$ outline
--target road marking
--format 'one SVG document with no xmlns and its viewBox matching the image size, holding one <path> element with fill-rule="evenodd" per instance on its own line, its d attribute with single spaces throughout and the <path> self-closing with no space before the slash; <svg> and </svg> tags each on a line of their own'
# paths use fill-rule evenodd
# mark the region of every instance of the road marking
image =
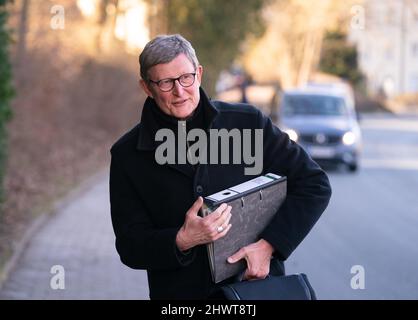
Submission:
<svg viewBox="0 0 418 320">
<path fill-rule="evenodd" d="M 395 169 L 414 170 L 418 170 L 418 159 L 384 159 L 378 158 L 380 159 L 362 159 L 361 162 L 361 166 L 365 168 L 376 168 Z"/>
</svg>

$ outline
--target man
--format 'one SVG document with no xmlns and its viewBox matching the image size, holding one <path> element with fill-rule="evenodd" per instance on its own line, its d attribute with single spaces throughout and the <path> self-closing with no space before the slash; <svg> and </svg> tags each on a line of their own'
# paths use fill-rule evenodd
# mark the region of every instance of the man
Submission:
<svg viewBox="0 0 418 320">
<path fill-rule="evenodd" d="M 147 44 L 140 56 L 141 78 L 140 85 L 148 96 L 143 108 L 141 122 L 117 141 L 111 149 L 110 188 L 111 216 L 116 238 L 116 247 L 122 262 L 131 268 L 147 270 L 150 294 L 151 299 L 206 299 L 216 286 L 211 279 L 208 259 L 205 245 L 226 235 L 230 229 L 231 207 L 224 204 L 211 214 L 203 218 L 198 214 L 203 202 L 202 197 L 254 178 L 245 174 L 245 163 L 191 163 L 191 161 L 159 164 L 157 153 L 162 141 L 157 137 L 160 129 L 170 129 L 180 141 L 180 128 L 187 134 L 193 129 L 201 129 L 207 132 L 211 129 L 263 130 L 262 149 L 262 174 L 270 172 L 287 177 L 287 198 L 268 227 L 262 232 L 258 241 L 243 248 L 227 260 L 230 264 L 242 259 L 247 261 L 246 279 L 266 278 L 270 271 L 270 263 L 272 256 L 284 261 L 305 237 L 327 206 L 331 193 L 328 177 L 305 152 L 256 108 L 245 104 L 230 104 L 209 100 L 201 87 L 203 70 L 190 43 L 179 35 L 164 35 L 155 38 Z M 180 142 L 176 146 L 176 160 L 181 158 Z M 188 151 L 194 146 L 189 144 Z"/>
</svg>

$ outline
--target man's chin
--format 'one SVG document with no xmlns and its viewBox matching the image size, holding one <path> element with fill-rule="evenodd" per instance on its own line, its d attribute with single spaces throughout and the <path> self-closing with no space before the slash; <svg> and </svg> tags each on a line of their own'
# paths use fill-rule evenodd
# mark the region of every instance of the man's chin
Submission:
<svg viewBox="0 0 418 320">
<path fill-rule="evenodd" d="M 190 108 L 184 108 L 184 110 L 174 110 L 173 114 L 174 116 L 175 117 L 181 120 L 184 120 L 191 116 L 193 113 L 194 109 Z"/>
</svg>

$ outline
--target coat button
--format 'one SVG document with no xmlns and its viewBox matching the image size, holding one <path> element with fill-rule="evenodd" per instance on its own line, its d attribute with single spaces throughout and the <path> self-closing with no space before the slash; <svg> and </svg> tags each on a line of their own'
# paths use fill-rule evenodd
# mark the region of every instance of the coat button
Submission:
<svg viewBox="0 0 418 320">
<path fill-rule="evenodd" d="M 202 193 L 203 191 L 203 187 L 200 185 L 199 184 L 196 188 L 196 192 L 198 193 Z"/>
</svg>

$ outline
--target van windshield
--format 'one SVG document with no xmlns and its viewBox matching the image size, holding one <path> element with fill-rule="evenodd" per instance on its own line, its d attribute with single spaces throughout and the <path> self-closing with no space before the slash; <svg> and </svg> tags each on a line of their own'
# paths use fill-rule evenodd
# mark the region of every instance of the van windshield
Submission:
<svg viewBox="0 0 418 320">
<path fill-rule="evenodd" d="M 318 95 L 306 95 L 286 94 L 284 97 L 282 106 L 283 110 L 282 111 L 285 116 L 313 115 L 330 116 L 347 116 L 347 110 L 343 98 L 336 97 L 332 96 Z"/>
</svg>

